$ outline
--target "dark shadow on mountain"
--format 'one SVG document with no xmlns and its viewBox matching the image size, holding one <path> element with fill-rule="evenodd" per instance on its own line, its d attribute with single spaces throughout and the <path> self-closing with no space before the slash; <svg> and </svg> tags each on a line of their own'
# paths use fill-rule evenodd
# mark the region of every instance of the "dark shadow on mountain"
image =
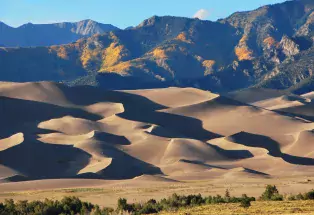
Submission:
<svg viewBox="0 0 314 215">
<path fill-rule="evenodd" d="M 281 152 L 279 143 L 268 137 L 262 135 L 252 134 L 245 132 L 241 132 L 236 134 L 229 137 L 228 139 L 233 142 L 236 143 L 251 147 L 263 148 L 267 150 L 268 150 L 270 156 L 278 157 L 282 158 L 285 161 L 292 164 L 303 165 L 314 165 L 314 159 L 290 155 Z"/>
</svg>

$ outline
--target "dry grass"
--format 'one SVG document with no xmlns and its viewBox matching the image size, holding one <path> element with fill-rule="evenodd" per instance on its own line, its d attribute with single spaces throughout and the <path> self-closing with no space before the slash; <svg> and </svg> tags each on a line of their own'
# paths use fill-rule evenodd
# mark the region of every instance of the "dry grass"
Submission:
<svg viewBox="0 0 314 215">
<path fill-rule="evenodd" d="M 256 201 L 258 202 L 251 202 L 252 206 L 247 209 L 239 207 L 239 204 L 225 204 L 211 205 L 192 208 L 179 210 L 178 212 L 165 212 L 160 215 L 176 215 L 174 214 L 181 215 L 211 215 L 211 214 L 215 215 L 219 214 L 220 215 L 227 215 L 246 214 L 259 215 L 274 214 L 272 215 L 283 214 L 287 215 L 290 214 L 314 214 L 314 201 L 297 201 L 289 202 L 291 201 L 275 202 L 262 202 Z"/>
</svg>

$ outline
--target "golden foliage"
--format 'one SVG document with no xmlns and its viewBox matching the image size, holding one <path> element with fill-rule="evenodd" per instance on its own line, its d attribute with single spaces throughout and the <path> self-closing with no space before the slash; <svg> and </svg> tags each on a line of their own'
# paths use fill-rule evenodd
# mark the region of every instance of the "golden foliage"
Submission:
<svg viewBox="0 0 314 215">
<path fill-rule="evenodd" d="M 65 46 L 56 46 L 52 47 L 56 52 L 58 57 L 63 59 L 68 60 L 69 58 L 69 54 L 66 49 Z"/>
<path fill-rule="evenodd" d="M 253 56 L 253 53 L 248 47 L 246 43 L 248 39 L 247 35 L 244 35 L 239 42 L 239 44 L 235 49 L 235 53 L 238 59 L 238 60 L 242 61 L 245 60 L 249 60 L 253 59 L 252 54 Z"/>
<path fill-rule="evenodd" d="M 182 32 L 176 37 L 177 40 L 188 43 L 191 43 L 191 41 L 187 39 L 186 33 Z"/>
<path fill-rule="evenodd" d="M 125 61 L 127 62 L 122 62 L 113 66 L 107 67 L 100 70 L 99 72 L 115 72 L 123 75 L 124 73 L 124 75 L 128 74 L 127 71 L 128 70 L 129 70 L 131 66 L 132 66 L 131 61 Z"/>
<path fill-rule="evenodd" d="M 208 68 L 212 68 L 215 64 L 216 62 L 213 60 L 204 60 L 202 64 L 204 67 Z"/>
<path fill-rule="evenodd" d="M 242 61 L 245 60 L 251 60 L 252 58 L 252 52 L 246 47 L 237 47 L 236 46 L 235 53 L 238 58 L 238 60 Z"/>
<path fill-rule="evenodd" d="M 276 42 L 274 38 L 272 37 L 267 37 L 267 38 L 263 40 L 265 41 L 263 41 L 265 45 L 268 45 L 266 46 L 270 47 L 274 46 Z"/>
<path fill-rule="evenodd" d="M 206 69 L 204 75 L 208 75 L 212 73 L 214 69 L 213 68 L 216 63 L 214 60 L 204 60 L 202 64 Z"/>
<path fill-rule="evenodd" d="M 100 55 L 99 50 L 95 49 L 96 50 L 90 50 L 92 49 L 85 48 L 80 58 L 82 64 L 84 68 L 88 67 L 89 63 L 92 61 L 99 61 Z"/>
<path fill-rule="evenodd" d="M 128 52 L 123 45 L 118 45 L 118 43 L 114 43 L 116 42 L 112 43 L 111 43 L 109 47 L 105 50 L 104 54 L 103 63 L 102 67 L 105 68 L 110 67 L 118 63 L 123 59 L 121 58 L 128 56 Z"/>
<path fill-rule="evenodd" d="M 248 38 L 247 35 L 244 35 L 241 39 L 239 43 L 241 44 L 239 45 L 243 45 L 247 42 Z"/>
<path fill-rule="evenodd" d="M 69 60 L 71 56 L 74 53 L 76 53 L 75 50 L 79 50 L 79 43 L 72 43 L 74 44 L 70 44 L 61 46 L 51 46 L 49 49 L 49 53 L 56 53 L 58 57 L 65 60 Z"/>
<path fill-rule="evenodd" d="M 156 58 L 163 59 L 167 58 L 166 51 L 160 48 L 156 48 L 153 52 L 153 56 Z"/>
</svg>

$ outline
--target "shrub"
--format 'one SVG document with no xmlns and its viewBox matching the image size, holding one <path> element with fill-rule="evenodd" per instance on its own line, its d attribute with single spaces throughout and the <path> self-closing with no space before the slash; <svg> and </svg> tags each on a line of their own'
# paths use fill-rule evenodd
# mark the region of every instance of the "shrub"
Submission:
<svg viewBox="0 0 314 215">
<path fill-rule="evenodd" d="M 304 197 L 305 197 L 306 200 L 314 200 L 314 190 L 310 190 L 312 191 L 306 193 Z"/>
<path fill-rule="evenodd" d="M 228 189 L 226 189 L 225 194 L 225 198 L 229 198 L 228 199 L 230 198 L 230 193 Z"/>
<path fill-rule="evenodd" d="M 277 188 L 275 187 L 277 186 L 267 185 L 265 190 L 263 194 L 261 195 L 260 199 L 266 201 L 281 201 L 283 200 L 283 196 L 279 194 L 279 192 Z"/>
<path fill-rule="evenodd" d="M 4 204 L 0 203 L 0 214 L 8 214 L 17 215 L 30 214 L 30 215 L 47 214 L 90 214 L 94 207 L 92 203 L 83 202 L 76 197 L 66 197 L 59 201 L 54 201 L 45 199 L 43 202 L 39 201 L 27 202 L 29 201 L 19 201 L 15 203 L 12 199 L 8 200 L 5 200 Z"/>
<path fill-rule="evenodd" d="M 205 204 L 212 204 L 212 201 L 213 197 L 211 196 L 207 196 L 209 197 L 205 197 Z"/>
<path fill-rule="evenodd" d="M 270 200 L 273 201 L 283 201 L 283 196 L 279 194 L 274 194 L 271 198 Z"/>
<path fill-rule="evenodd" d="M 250 198 L 242 198 L 240 203 L 240 207 L 247 208 L 249 208 L 251 206 L 251 202 Z"/>
<path fill-rule="evenodd" d="M 157 213 L 160 211 L 158 210 L 157 210 L 153 204 L 147 203 L 149 204 L 145 204 L 142 209 L 139 210 L 139 214 L 152 214 Z"/>
<path fill-rule="evenodd" d="M 314 200 L 314 190 L 312 190 L 308 192 L 303 194 L 299 193 L 298 195 L 292 195 L 287 198 L 289 201 L 302 200 Z"/>
<path fill-rule="evenodd" d="M 126 211 L 128 208 L 127 200 L 124 198 L 120 198 L 118 199 L 117 210 L 120 211 Z"/>
</svg>

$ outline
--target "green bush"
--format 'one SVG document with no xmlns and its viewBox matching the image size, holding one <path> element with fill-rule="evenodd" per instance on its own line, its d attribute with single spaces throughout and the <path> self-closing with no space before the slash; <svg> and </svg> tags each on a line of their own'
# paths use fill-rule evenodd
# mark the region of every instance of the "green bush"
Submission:
<svg viewBox="0 0 314 215">
<path fill-rule="evenodd" d="M 219 195 L 215 196 L 202 197 L 202 194 L 194 195 L 187 195 L 189 196 L 174 194 L 166 199 L 166 198 L 159 201 L 159 202 L 153 199 L 150 200 L 145 203 L 141 204 L 128 204 L 126 199 L 119 199 L 118 204 L 117 211 L 126 211 L 132 214 L 148 214 L 157 213 L 161 211 L 169 211 L 171 212 L 176 211 L 180 208 L 198 206 L 208 204 L 231 203 L 240 203 L 245 200 L 250 202 L 255 201 L 255 197 L 248 197 L 246 194 L 241 197 L 231 197 L 229 192 L 229 194 L 223 198 L 223 197 Z"/>
<path fill-rule="evenodd" d="M 60 201 L 44 200 L 43 202 L 39 201 L 34 201 L 30 202 L 26 201 L 19 201 L 15 203 L 12 199 L 6 200 L 0 204 L 0 215 L 6 215 L 8 214 L 13 215 L 40 215 L 44 214 L 44 215 L 67 214 L 88 214 L 92 212 L 94 205 L 90 203 L 83 202 L 76 197 L 65 197 Z"/>
<path fill-rule="evenodd" d="M 128 207 L 127 200 L 124 198 L 120 198 L 118 199 L 117 210 L 120 211 L 127 211 Z"/>
<path fill-rule="evenodd" d="M 240 203 L 240 207 L 247 208 L 249 208 L 251 205 L 251 200 L 248 198 L 242 198 L 241 202 Z"/>
<path fill-rule="evenodd" d="M 306 193 L 304 197 L 306 200 L 314 200 L 314 190 L 310 190 L 312 191 Z"/>
<path fill-rule="evenodd" d="M 301 193 L 297 195 L 292 195 L 287 198 L 289 201 L 302 200 L 314 200 L 314 190 L 312 190 L 306 193 L 302 194 Z"/>
<path fill-rule="evenodd" d="M 275 187 L 277 186 L 267 185 L 265 190 L 263 194 L 261 195 L 260 199 L 264 201 L 281 201 L 283 200 L 283 196 L 279 194 L 279 192 L 277 188 Z"/>
</svg>

